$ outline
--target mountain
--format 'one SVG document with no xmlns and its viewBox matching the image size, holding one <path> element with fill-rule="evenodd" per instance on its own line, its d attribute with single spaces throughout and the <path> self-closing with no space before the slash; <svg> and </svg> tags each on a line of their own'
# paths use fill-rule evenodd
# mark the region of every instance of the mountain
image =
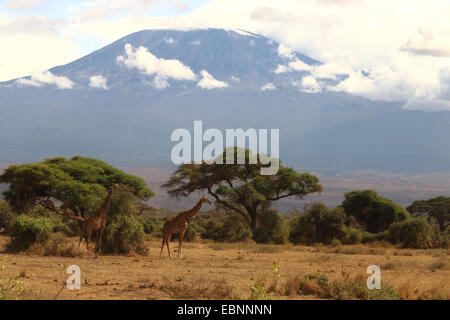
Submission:
<svg viewBox="0 0 450 320">
<path fill-rule="evenodd" d="M 401 172 L 450 172 L 450 112 L 427 112 L 402 110 L 400 102 L 377 102 L 340 92 L 299 90 L 299 83 L 312 66 L 319 65 L 319 61 L 288 49 L 277 42 L 260 35 L 238 30 L 205 29 L 185 31 L 165 30 L 146 30 L 131 34 L 74 62 L 53 68 L 46 73 L 0 83 L 0 162 L 34 161 L 58 155 L 69 157 L 76 154 L 100 158 L 118 165 L 139 165 L 166 166 L 171 164 L 170 152 L 175 143 L 170 142 L 171 132 L 179 127 L 193 131 L 193 120 L 202 120 L 204 129 L 249 128 L 280 128 L 280 156 L 284 163 L 302 170 L 323 171 L 371 169 Z M 336 79 L 321 79 L 330 83 L 346 77 L 338 74 Z M 291 66 L 290 72 L 281 72 L 280 66 Z"/>
</svg>

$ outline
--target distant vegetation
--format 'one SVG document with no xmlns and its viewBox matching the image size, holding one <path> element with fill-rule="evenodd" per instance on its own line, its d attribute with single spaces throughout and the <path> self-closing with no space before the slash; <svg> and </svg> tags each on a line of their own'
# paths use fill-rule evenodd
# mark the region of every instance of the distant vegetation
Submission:
<svg viewBox="0 0 450 320">
<path fill-rule="evenodd" d="M 318 177 L 305 173 L 299 173 L 290 168 L 282 167 L 276 176 L 260 176 L 261 164 L 220 166 L 186 164 L 180 166 L 166 184 L 169 193 L 174 196 L 185 196 L 204 189 L 215 203 L 216 208 L 208 211 L 201 211 L 189 221 L 189 226 L 185 234 L 185 242 L 200 239 L 222 242 L 240 242 L 249 240 L 266 244 L 281 244 L 288 243 L 308 245 L 323 244 L 338 247 L 342 244 L 376 243 L 388 242 L 399 247 L 418 248 L 450 247 L 450 198 L 442 196 L 427 200 L 416 200 L 406 209 L 371 190 L 357 190 L 346 193 L 342 205 L 331 209 L 320 203 L 313 203 L 298 210 L 293 214 L 280 214 L 270 205 L 281 198 L 293 196 L 300 198 L 310 193 L 321 191 Z M 84 218 L 89 217 L 101 204 L 106 195 L 106 190 L 112 183 L 121 183 L 130 187 L 113 194 L 103 237 L 104 252 L 123 254 L 131 252 L 146 254 L 145 237 L 161 237 L 161 230 L 165 220 L 178 213 L 165 208 L 153 208 L 146 202 L 153 194 L 141 178 L 129 175 L 99 160 L 77 156 L 70 159 L 58 158 L 48 159 L 38 163 L 9 166 L 0 176 L 0 183 L 6 183 L 9 187 L 4 193 L 4 200 L 0 200 L 0 228 L 11 237 L 7 249 L 12 252 L 23 251 L 41 245 L 45 254 L 76 255 L 76 250 L 63 250 L 57 246 L 67 246 L 67 238 L 80 235 L 80 228 L 77 222 L 37 204 L 33 199 L 37 196 L 55 201 L 61 211 Z"/>
</svg>

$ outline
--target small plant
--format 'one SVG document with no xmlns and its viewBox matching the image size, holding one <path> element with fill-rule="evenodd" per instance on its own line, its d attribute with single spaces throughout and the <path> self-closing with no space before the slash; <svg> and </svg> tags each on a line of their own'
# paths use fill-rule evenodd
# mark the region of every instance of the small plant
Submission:
<svg viewBox="0 0 450 320">
<path fill-rule="evenodd" d="M 251 294 L 249 298 L 249 300 L 271 300 L 273 293 L 269 292 L 266 288 L 266 276 L 263 278 L 255 281 L 254 285 L 250 287 L 250 290 Z"/>
<path fill-rule="evenodd" d="M 338 239 L 333 239 L 330 244 L 331 247 L 336 248 L 340 248 L 342 245 L 341 241 Z"/>
<path fill-rule="evenodd" d="M 25 297 L 27 293 L 23 286 L 23 282 L 17 277 L 6 277 L 5 272 L 6 267 L 4 261 L 0 266 L 0 300 L 18 300 Z"/>
</svg>

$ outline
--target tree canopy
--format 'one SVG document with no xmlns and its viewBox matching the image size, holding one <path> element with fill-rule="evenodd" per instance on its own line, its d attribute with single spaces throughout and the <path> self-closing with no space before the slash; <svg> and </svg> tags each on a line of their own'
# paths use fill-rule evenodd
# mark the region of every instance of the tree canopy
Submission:
<svg viewBox="0 0 450 320">
<path fill-rule="evenodd" d="M 405 220 L 410 216 L 406 209 L 388 199 L 378 195 L 374 190 L 365 190 L 363 191 L 352 191 L 345 194 L 345 198 L 342 204 L 346 214 L 350 216 L 354 216 L 357 222 L 366 230 L 370 232 L 375 233 L 388 229 L 392 223 Z"/>
<path fill-rule="evenodd" d="M 97 208 L 104 198 L 108 187 L 115 183 L 120 183 L 129 186 L 135 196 L 140 199 L 147 199 L 155 194 L 149 189 L 143 179 L 126 173 L 100 160 L 78 156 L 68 159 L 61 157 L 47 159 L 41 162 L 9 166 L 0 177 L 0 183 L 5 183 L 10 186 L 3 194 L 16 212 L 28 212 L 34 205 L 34 197 L 51 198 L 61 201 L 63 209 L 69 209 L 76 215 L 84 217 L 93 208 Z"/>
<path fill-rule="evenodd" d="M 450 226 L 450 197 L 439 196 L 428 200 L 418 200 L 413 202 L 407 209 L 413 216 L 426 216 L 430 218 L 434 218 L 439 224 L 440 230 L 443 231 Z"/>
<path fill-rule="evenodd" d="M 301 199 L 308 194 L 323 191 L 317 177 L 308 173 L 298 173 L 292 168 L 280 166 L 278 172 L 273 175 L 261 175 L 260 169 L 264 166 L 259 160 L 259 154 L 256 164 L 249 164 L 249 159 L 252 155 L 247 148 L 245 154 L 245 164 L 208 164 L 204 162 L 200 164 L 189 163 L 180 165 L 163 187 L 167 188 L 170 196 L 175 197 L 185 197 L 195 192 L 206 191 L 214 198 L 216 206 L 230 212 L 235 212 L 241 215 L 255 231 L 258 215 L 274 201 L 293 196 Z M 237 157 L 238 147 L 226 149 L 219 157 L 223 157 L 223 163 L 226 163 L 226 152 L 234 152 L 235 160 Z"/>
</svg>

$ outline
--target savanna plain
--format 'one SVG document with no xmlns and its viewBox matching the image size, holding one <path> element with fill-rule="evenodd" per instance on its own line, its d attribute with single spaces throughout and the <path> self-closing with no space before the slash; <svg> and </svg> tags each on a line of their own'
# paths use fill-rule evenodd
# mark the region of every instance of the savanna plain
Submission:
<svg viewBox="0 0 450 320">
<path fill-rule="evenodd" d="M 146 240 L 148 251 L 147 255 L 130 254 L 126 255 L 96 255 L 82 246 L 79 250 L 76 237 L 64 244 L 67 249 L 64 256 L 47 256 L 37 249 L 17 254 L 8 254 L 4 248 L 8 238 L 0 235 L 0 260 L 3 267 L 0 281 L 15 278 L 13 288 L 20 298 L 35 299 L 238 299 L 450 299 L 450 262 L 448 249 L 399 249 L 386 242 L 375 242 L 370 244 L 326 246 L 322 245 L 305 246 L 291 245 L 264 245 L 251 242 L 231 243 L 221 243 L 199 240 L 183 244 L 183 258 L 170 260 L 165 249 L 160 260 L 160 239 L 148 236 Z M 368 290 L 365 283 L 370 275 L 365 272 L 369 265 L 378 265 L 381 269 L 382 289 Z M 81 290 L 69 290 L 66 286 L 68 275 L 66 271 L 67 267 L 75 264 L 81 268 Z M 175 256 L 178 242 L 171 242 L 171 249 Z"/>
</svg>

